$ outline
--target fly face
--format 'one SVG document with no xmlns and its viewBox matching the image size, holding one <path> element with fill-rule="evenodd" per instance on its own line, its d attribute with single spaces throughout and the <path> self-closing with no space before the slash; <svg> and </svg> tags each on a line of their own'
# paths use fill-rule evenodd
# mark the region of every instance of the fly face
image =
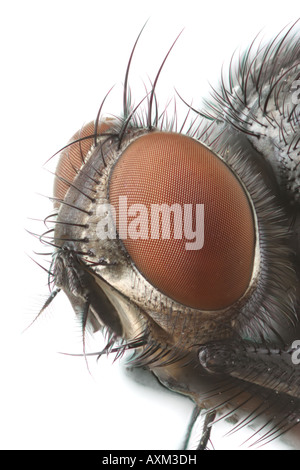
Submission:
<svg viewBox="0 0 300 470">
<path fill-rule="evenodd" d="M 228 85 L 222 80 L 221 88 L 205 111 L 198 112 L 189 107 L 181 129 L 177 128 L 176 119 L 168 121 L 166 110 L 160 114 L 154 93 L 160 70 L 150 91 L 135 108 L 129 101 L 128 75 L 134 49 L 130 58 L 124 85 L 123 116 L 114 119 L 102 117 L 103 103 L 95 120 L 76 134 L 62 152 L 57 167 L 54 190 L 55 223 L 52 243 L 55 247 L 50 273 L 56 287 L 47 305 L 61 289 L 66 293 L 76 313 L 82 320 L 83 338 L 88 325 L 109 331 L 109 340 L 105 351 L 121 352 L 133 348 L 132 364 L 149 368 L 165 386 L 194 399 L 197 411 L 206 409 L 207 420 L 199 448 L 205 448 L 211 424 L 217 413 L 227 416 L 239 410 L 241 418 L 235 428 L 262 420 L 260 443 L 266 442 L 294 426 L 300 418 L 300 372 L 293 358 L 296 352 L 295 340 L 299 339 L 300 264 L 299 211 L 300 202 L 299 111 L 299 38 L 290 32 L 254 53 L 250 49 L 243 57 L 235 73 L 231 70 Z M 192 113 L 205 119 L 187 124 L 187 118 Z"/>
</svg>

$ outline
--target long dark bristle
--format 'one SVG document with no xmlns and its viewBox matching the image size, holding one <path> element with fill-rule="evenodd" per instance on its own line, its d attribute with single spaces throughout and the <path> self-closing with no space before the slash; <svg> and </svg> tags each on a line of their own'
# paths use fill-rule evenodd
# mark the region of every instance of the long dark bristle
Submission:
<svg viewBox="0 0 300 470">
<path fill-rule="evenodd" d="M 155 92 L 156 86 L 162 70 L 164 66 L 167 59 L 176 43 L 183 31 L 183 29 L 178 35 L 167 53 L 158 71 L 153 84 L 152 89 L 150 96 L 148 114 L 147 126 L 149 130 L 151 130 L 153 125 L 152 122 L 152 111 L 153 103 L 155 96 Z M 154 126 L 157 125 L 157 121 L 156 123 L 155 121 Z"/>
<path fill-rule="evenodd" d="M 128 81 L 130 68 L 136 47 L 144 29 L 145 29 L 147 22 L 148 24 L 148 19 L 143 26 L 135 42 L 131 52 L 126 70 L 124 83 L 123 92 L 123 117 L 125 121 L 127 120 L 131 112 L 131 103 L 129 87 Z"/>
<path fill-rule="evenodd" d="M 107 98 L 111 92 L 114 87 L 113 85 L 107 93 L 102 101 L 100 106 L 95 120 L 94 129 L 94 146 L 98 145 L 97 144 L 97 140 L 99 136 L 98 131 L 98 127 L 102 110 L 105 102 Z M 105 160 L 103 159 L 104 166 L 106 166 Z M 81 141 L 80 142 L 81 144 Z"/>
</svg>

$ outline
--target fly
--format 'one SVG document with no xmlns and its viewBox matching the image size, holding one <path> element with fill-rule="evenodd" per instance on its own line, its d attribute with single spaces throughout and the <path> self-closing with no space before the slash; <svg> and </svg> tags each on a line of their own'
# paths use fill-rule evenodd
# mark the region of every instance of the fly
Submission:
<svg viewBox="0 0 300 470">
<path fill-rule="evenodd" d="M 238 413 L 239 419 L 232 431 L 257 423 L 258 430 L 252 435 L 252 444 L 264 445 L 295 427 L 300 419 L 299 319 L 300 313 L 300 54 L 299 36 L 294 25 L 266 45 L 257 47 L 255 40 L 234 67 L 231 63 L 228 80 L 221 76 L 220 85 L 204 109 L 198 110 L 188 105 L 185 118 L 178 127 L 178 116 L 168 116 L 167 108 L 160 111 L 156 94 L 156 86 L 165 63 L 175 44 L 169 50 L 149 90 L 134 105 L 129 85 L 129 73 L 139 35 L 130 56 L 124 82 L 123 109 L 119 117 L 108 118 L 104 112 L 109 93 L 104 99 L 95 120 L 78 131 L 60 153 L 55 175 L 53 200 L 55 213 L 46 219 L 54 228 L 41 235 L 41 241 L 52 248 L 49 282 L 52 292 L 42 311 L 51 303 L 61 290 L 65 293 L 81 321 L 85 354 L 85 334 L 89 326 L 108 334 L 108 343 L 102 353 L 132 351 L 130 362 L 133 367 L 146 367 L 168 388 L 191 398 L 195 404 L 195 411 L 185 440 L 188 447 L 191 429 L 199 414 L 205 418 L 203 432 L 197 448 L 206 449 L 215 422 Z"/>
</svg>

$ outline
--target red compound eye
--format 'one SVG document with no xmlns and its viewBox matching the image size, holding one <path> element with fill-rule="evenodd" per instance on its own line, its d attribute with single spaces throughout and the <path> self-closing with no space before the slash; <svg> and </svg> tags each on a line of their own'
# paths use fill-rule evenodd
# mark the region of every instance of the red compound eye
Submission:
<svg viewBox="0 0 300 470">
<path fill-rule="evenodd" d="M 151 284 L 171 298 L 187 306 L 205 310 L 219 310 L 230 306 L 243 296 L 249 285 L 253 269 L 256 236 L 254 219 L 251 204 L 239 180 L 222 160 L 194 139 L 176 133 L 152 132 L 139 138 L 128 146 L 116 163 L 112 171 L 109 190 L 109 198 L 116 211 L 116 223 L 117 229 L 130 256 L 138 269 Z M 169 209 L 163 214 L 160 210 L 162 204 Z M 168 222 L 166 218 L 169 213 L 169 239 L 167 236 Z M 127 232 L 124 237 L 124 224 L 127 224 Z M 188 206 L 192 208 L 192 212 L 187 211 Z M 194 241 L 190 238 L 194 232 Z"/>
<path fill-rule="evenodd" d="M 76 132 L 70 141 L 70 145 L 61 152 L 59 161 L 56 168 L 56 176 L 54 183 L 54 197 L 63 200 L 70 186 L 67 182 L 72 183 L 77 175 L 85 160 L 87 154 L 94 142 L 95 126 L 95 122 L 90 122 L 83 127 L 80 131 Z M 108 131 L 111 125 L 111 121 L 107 119 L 98 124 L 98 133 L 102 133 Z M 76 142 L 79 138 L 81 142 Z M 91 136 L 91 139 L 86 137 Z"/>
</svg>

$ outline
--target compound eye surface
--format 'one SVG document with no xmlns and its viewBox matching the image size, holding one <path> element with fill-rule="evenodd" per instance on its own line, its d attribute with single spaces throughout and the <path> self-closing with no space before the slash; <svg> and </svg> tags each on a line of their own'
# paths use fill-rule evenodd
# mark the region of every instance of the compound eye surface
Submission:
<svg viewBox="0 0 300 470">
<path fill-rule="evenodd" d="M 115 210 L 116 228 L 133 262 L 142 275 L 157 289 L 172 299 L 186 306 L 204 310 L 220 310 L 230 306 L 241 298 L 248 288 L 252 276 L 255 252 L 256 237 L 253 210 L 242 184 L 227 165 L 207 148 L 192 138 L 179 134 L 164 132 L 152 132 L 140 137 L 129 145 L 118 159 L 111 173 L 109 189 L 109 200 Z"/>
<path fill-rule="evenodd" d="M 85 162 L 85 159 L 94 142 L 95 124 L 93 121 L 83 126 L 81 130 L 77 131 L 70 140 L 69 144 L 61 153 L 56 169 L 56 177 L 54 183 L 54 197 L 63 200 L 72 182 L 73 182 L 82 166 Z M 109 130 L 111 123 L 110 119 L 106 119 L 98 124 L 98 134 L 103 133 Z"/>
</svg>

